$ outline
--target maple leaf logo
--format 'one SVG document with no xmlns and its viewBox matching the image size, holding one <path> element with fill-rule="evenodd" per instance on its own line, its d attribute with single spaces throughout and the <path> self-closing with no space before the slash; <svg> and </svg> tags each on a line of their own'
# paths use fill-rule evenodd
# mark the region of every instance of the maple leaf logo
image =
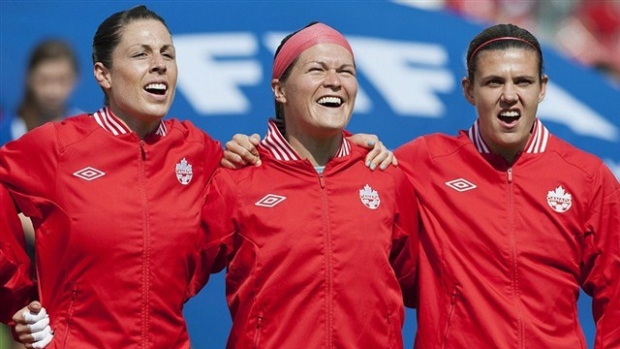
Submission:
<svg viewBox="0 0 620 349">
<path fill-rule="evenodd" d="M 557 212 L 563 213 L 567 211 L 571 208 L 572 204 L 572 195 L 567 192 L 562 186 L 558 186 L 552 191 L 548 191 L 547 198 L 547 202 L 551 208 Z"/>
<path fill-rule="evenodd" d="M 360 198 L 363 204 L 367 207 L 374 210 L 378 208 L 380 204 L 381 199 L 380 201 L 379 195 L 376 190 L 373 190 L 367 183 L 364 188 L 365 189 L 359 190 L 359 192 Z"/>
</svg>

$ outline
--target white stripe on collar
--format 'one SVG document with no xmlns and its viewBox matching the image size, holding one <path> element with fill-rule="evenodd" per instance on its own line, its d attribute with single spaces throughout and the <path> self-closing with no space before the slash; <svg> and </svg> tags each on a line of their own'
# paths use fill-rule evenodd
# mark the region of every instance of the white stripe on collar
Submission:
<svg viewBox="0 0 620 349">
<path fill-rule="evenodd" d="M 273 120 L 269 120 L 267 134 L 260 144 L 267 149 L 275 159 L 282 161 L 286 161 L 301 160 L 301 158 L 280 132 L 277 126 Z M 335 156 L 333 157 L 342 157 L 350 154 L 351 150 L 351 146 L 347 139 L 343 137 L 343 140 Z"/>
<path fill-rule="evenodd" d="M 525 150 L 525 153 L 541 153 L 545 152 L 550 134 L 548 130 L 539 119 L 536 119 L 533 128 L 531 135 Z M 490 149 L 481 136 L 479 124 L 479 120 L 475 120 L 477 121 L 472 125 L 468 131 L 468 135 L 471 141 L 480 153 L 491 153 Z"/>
<path fill-rule="evenodd" d="M 91 115 L 100 126 L 111 133 L 116 136 L 123 134 L 127 134 L 133 132 L 122 120 L 117 117 L 111 112 L 107 106 L 103 107 Z M 163 121 L 160 120 L 159 124 L 155 133 L 156 134 L 162 136 L 166 136 L 167 132 L 167 129 Z"/>
</svg>

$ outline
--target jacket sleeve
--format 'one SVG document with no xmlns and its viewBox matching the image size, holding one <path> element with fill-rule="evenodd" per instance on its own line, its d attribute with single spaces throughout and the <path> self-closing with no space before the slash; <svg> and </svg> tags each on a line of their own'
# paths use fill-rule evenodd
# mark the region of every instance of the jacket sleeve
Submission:
<svg viewBox="0 0 620 349">
<path fill-rule="evenodd" d="M 392 249 L 390 259 L 399 281 L 403 295 L 404 305 L 413 308 L 415 305 L 416 298 L 415 294 L 419 244 L 418 239 L 420 223 L 417 196 L 410 181 L 407 179 L 402 171 L 398 170 L 396 178 L 396 197 L 397 210 L 394 227 Z"/>
<path fill-rule="evenodd" d="M 14 194 L 13 198 L 19 210 L 32 219 L 36 227 L 42 218 L 46 203 L 56 190 L 56 175 L 58 167 L 59 146 L 57 140 L 57 131 L 55 123 L 48 123 L 25 134 L 17 140 L 8 143 L 0 149 L 0 182 Z"/>
<path fill-rule="evenodd" d="M 30 277 L 31 273 L 31 262 L 26 252 L 26 244 L 21 224 L 19 220 L 15 206 L 9 193 L 4 186 L 0 185 L 0 304 L 0 322 L 5 323 L 9 323 L 14 313 L 27 304 L 35 294 L 36 288 Z"/>
<path fill-rule="evenodd" d="M 205 167 L 205 171 L 210 172 L 209 178 L 212 176 L 216 169 L 220 167 L 220 164 L 223 157 L 223 151 L 222 146 L 220 142 L 213 139 L 210 136 L 203 132 L 205 153 L 206 160 Z"/>
<path fill-rule="evenodd" d="M 198 251 L 198 263 L 199 267 L 192 277 L 190 284 L 190 296 L 195 295 L 207 282 L 211 273 L 217 273 L 224 269 L 227 265 L 229 256 L 232 253 L 234 233 L 236 229 L 233 219 L 234 210 L 236 206 L 233 188 L 234 184 L 230 177 L 223 168 L 218 168 L 213 175 L 207 187 L 207 192 L 201 214 L 201 229 L 205 237 L 204 244 Z"/>
<path fill-rule="evenodd" d="M 584 257 L 582 264 L 582 286 L 585 292 L 592 296 L 592 312 L 596 326 L 595 349 L 620 348 L 620 290 L 620 185 L 618 181 L 608 168 L 603 163 L 592 184 L 594 191 L 586 227 L 586 242 Z"/>
</svg>

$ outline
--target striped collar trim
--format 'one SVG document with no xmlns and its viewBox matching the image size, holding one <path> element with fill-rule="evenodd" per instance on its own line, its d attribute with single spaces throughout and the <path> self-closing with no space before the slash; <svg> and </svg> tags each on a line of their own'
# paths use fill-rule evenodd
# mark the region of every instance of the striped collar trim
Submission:
<svg viewBox="0 0 620 349">
<path fill-rule="evenodd" d="M 525 153 L 542 153 L 546 151 L 550 133 L 546 127 L 542 123 L 539 119 L 536 119 L 534 124 L 532 133 L 526 147 Z M 485 142 L 481 135 L 479 127 L 479 120 L 475 120 L 477 121 L 472 125 L 468 131 L 468 135 L 471 141 L 480 153 L 491 153 L 490 147 Z"/>
<path fill-rule="evenodd" d="M 103 107 L 91 115 L 100 126 L 104 129 L 116 136 L 133 132 L 127 125 L 124 121 L 114 115 L 107 106 Z M 163 121 L 160 121 L 155 134 L 161 136 L 167 136 L 167 129 Z"/>
<path fill-rule="evenodd" d="M 273 120 L 269 120 L 267 134 L 260 144 L 267 149 L 275 159 L 282 161 L 288 161 L 301 160 L 301 158 L 280 132 L 277 126 Z M 346 156 L 350 154 L 351 150 L 351 145 L 343 136 L 343 140 L 334 158 Z"/>
</svg>

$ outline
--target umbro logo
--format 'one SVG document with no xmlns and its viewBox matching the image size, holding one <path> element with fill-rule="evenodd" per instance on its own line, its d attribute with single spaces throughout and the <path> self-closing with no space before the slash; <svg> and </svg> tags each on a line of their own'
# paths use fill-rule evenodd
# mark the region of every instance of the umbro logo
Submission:
<svg viewBox="0 0 620 349">
<path fill-rule="evenodd" d="M 267 207 L 271 208 L 277 205 L 286 199 L 286 197 L 278 195 L 273 194 L 269 194 L 264 197 L 255 203 L 256 206 Z"/>
<path fill-rule="evenodd" d="M 462 192 L 477 188 L 477 186 L 463 178 L 460 178 L 446 182 L 445 183 L 446 185 L 455 190 L 459 192 Z"/>
<path fill-rule="evenodd" d="M 105 175 L 105 173 L 104 172 L 99 170 L 92 167 L 87 167 L 73 173 L 73 175 L 79 178 L 89 181 L 99 178 Z"/>
</svg>

